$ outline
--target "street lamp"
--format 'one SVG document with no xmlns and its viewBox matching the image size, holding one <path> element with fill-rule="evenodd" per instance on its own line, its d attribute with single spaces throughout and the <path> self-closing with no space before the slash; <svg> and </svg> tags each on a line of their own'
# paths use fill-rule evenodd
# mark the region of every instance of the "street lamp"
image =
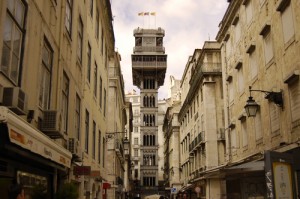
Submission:
<svg viewBox="0 0 300 199">
<path fill-rule="evenodd" d="M 129 147 L 130 143 L 128 138 L 126 133 L 124 140 L 123 139 L 124 153 L 125 155 L 129 155 Z"/>
<path fill-rule="evenodd" d="M 110 139 L 114 139 L 117 133 L 118 134 L 125 134 L 125 139 L 127 139 L 127 129 L 124 129 L 124 131 L 120 131 L 110 132 L 106 132 L 106 141 L 107 143 Z"/>
<path fill-rule="evenodd" d="M 253 91 L 257 91 L 265 93 L 265 98 L 274 103 L 278 106 L 282 108 L 283 108 L 283 102 L 282 91 L 278 92 L 269 91 L 259 90 L 252 90 L 251 87 L 250 85 L 249 88 L 250 95 L 247 101 L 245 106 L 244 107 L 248 117 L 255 117 L 259 106 L 255 101 L 251 95 L 251 92 Z"/>
</svg>

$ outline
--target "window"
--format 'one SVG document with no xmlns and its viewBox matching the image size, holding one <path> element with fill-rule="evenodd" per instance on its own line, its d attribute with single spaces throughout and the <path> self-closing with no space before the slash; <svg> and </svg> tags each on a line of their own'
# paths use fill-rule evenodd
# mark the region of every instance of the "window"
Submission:
<svg viewBox="0 0 300 199">
<path fill-rule="evenodd" d="M 50 103 L 50 95 L 51 79 L 51 75 L 53 59 L 53 52 L 49 44 L 45 39 L 42 51 L 42 61 L 40 78 L 40 82 L 39 101 L 39 107 L 45 110 L 49 109 Z"/>
<path fill-rule="evenodd" d="M 82 54 L 83 48 L 82 50 L 83 42 L 83 23 L 81 17 L 79 17 L 78 24 L 78 28 L 77 43 L 77 57 L 80 63 L 82 63 Z"/>
<path fill-rule="evenodd" d="M 95 61 L 94 75 L 94 96 L 97 97 L 97 75 L 98 67 L 96 62 Z"/>
<path fill-rule="evenodd" d="M 105 60 L 105 68 L 107 68 L 108 64 L 108 50 L 106 46 L 105 49 L 105 56 L 104 54 Z"/>
<path fill-rule="evenodd" d="M 18 84 L 20 73 L 21 62 L 22 48 L 21 48 L 25 34 L 24 30 L 25 22 L 25 17 L 26 11 L 25 6 L 21 0 L 7 0 L 7 7 L 8 7 L 5 20 L 3 26 L 3 41 L 2 56 L 1 67 L 0 69 L 13 83 Z"/>
<path fill-rule="evenodd" d="M 77 139 L 80 140 L 80 125 L 81 121 L 80 116 L 81 110 L 80 112 L 81 106 L 81 100 L 78 94 L 76 94 L 76 100 L 75 115 L 75 130 Z"/>
<path fill-rule="evenodd" d="M 65 73 L 64 73 L 63 77 L 62 94 L 62 117 L 63 131 L 66 135 L 67 133 L 68 116 L 68 107 L 69 91 L 69 79 Z"/>
<path fill-rule="evenodd" d="M 154 166 L 155 164 L 156 166 L 155 161 L 156 158 L 154 154 L 146 154 L 144 155 L 143 156 L 143 165 Z"/>
<path fill-rule="evenodd" d="M 237 70 L 238 84 L 239 93 L 242 93 L 244 90 L 244 80 L 243 71 L 243 67 L 242 65 L 237 69 L 238 71 Z"/>
<path fill-rule="evenodd" d="M 146 146 L 155 146 L 155 135 L 144 135 L 143 138 L 143 145 Z"/>
<path fill-rule="evenodd" d="M 231 134 L 231 138 L 230 136 L 231 140 L 231 145 L 232 149 L 237 149 L 237 141 L 236 130 L 234 127 L 233 130 L 232 128 L 230 132 Z"/>
<path fill-rule="evenodd" d="M 93 139 L 92 152 L 92 156 L 94 160 L 96 157 L 96 124 L 94 120 L 93 123 Z"/>
<path fill-rule="evenodd" d="M 236 22 L 234 31 L 235 37 L 235 42 L 238 42 L 240 40 L 241 34 L 241 28 L 239 20 L 237 18 L 237 22 Z"/>
<path fill-rule="evenodd" d="M 255 127 L 255 135 L 256 141 L 262 141 L 262 125 L 261 118 L 261 114 L 260 110 L 257 110 L 256 116 L 254 117 Z"/>
<path fill-rule="evenodd" d="M 255 78 L 257 76 L 258 72 L 258 68 L 257 59 L 256 52 L 255 50 L 251 52 L 249 56 L 249 64 L 251 75 L 251 79 Z"/>
<path fill-rule="evenodd" d="M 99 15 L 99 11 L 97 8 L 96 13 L 96 20 L 95 24 L 96 22 L 95 27 L 95 34 L 97 41 L 99 38 L 99 28 L 100 22 Z"/>
<path fill-rule="evenodd" d="M 138 138 L 134 138 L 134 145 L 138 145 Z"/>
<path fill-rule="evenodd" d="M 66 3 L 66 13 L 65 26 L 69 35 L 70 36 L 71 36 L 72 22 L 72 14 L 73 0 L 67 0 Z"/>
<path fill-rule="evenodd" d="M 284 42 L 285 44 L 287 43 L 293 38 L 295 31 L 293 21 L 292 9 L 290 3 L 289 4 L 283 11 L 282 9 L 281 16 L 282 25 L 283 35 Z"/>
<path fill-rule="evenodd" d="M 101 109 L 102 107 L 102 78 L 100 75 L 100 79 L 99 92 L 99 103 Z"/>
<path fill-rule="evenodd" d="M 90 0 L 89 4 L 90 2 L 89 7 L 91 17 L 93 17 L 93 1 L 95 0 Z"/>
<path fill-rule="evenodd" d="M 292 127 L 293 128 L 295 128 L 300 125 L 300 91 L 299 80 L 298 80 L 293 83 L 294 84 L 289 84 L 289 91 L 291 107 Z"/>
<path fill-rule="evenodd" d="M 241 122 L 241 129 L 242 139 L 243 147 L 247 147 L 248 145 L 248 141 L 247 128 L 246 119 L 242 119 Z"/>
<path fill-rule="evenodd" d="M 101 53 L 103 56 L 104 46 L 104 36 L 103 27 L 101 30 Z"/>
<path fill-rule="evenodd" d="M 88 153 L 89 139 L 89 114 L 88 110 L 86 110 L 85 123 L 85 152 Z"/>
<path fill-rule="evenodd" d="M 273 54 L 273 48 L 272 39 L 271 35 L 270 28 L 263 28 L 266 29 L 270 29 L 268 30 L 264 33 L 262 33 L 263 39 L 264 48 L 265 64 L 268 64 L 272 59 L 274 55 Z M 268 27 L 267 25 L 266 27 Z"/>
<path fill-rule="evenodd" d="M 280 134 L 280 124 L 279 111 L 280 107 L 279 107 L 275 104 L 270 102 L 269 104 L 270 116 L 270 120 L 271 132 L 273 135 L 274 136 Z"/>
<path fill-rule="evenodd" d="M 138 127 L 134 127 L 134 133 L 138 133 Z"/>
<path fill-rule="evenodd" d="M 99 135 L 98 140 L 98 162 L 100 165 L 101 159 L 101 140 L 102 134 L 101 136 L 101 132 L 99 129 L 99 133 L 98 137 Z"/>
<path fill-rule="evenodd" d="M 90 43 L 88 43 L 87 58 L 87 77 L 89 83 L 91 79 L 91 48 Z"/>
<path fill-rule="evenodd" d="M 228 82 L 229 97 L 229 102 L 232 102 L 234 98 L 234 92 L 233 81 L 232 80 Z"/>
<path fill-rule="evenodd" d="M 103 153 L 105 150 L 105 139 L 103 136 L 102 141 L 102 155 L 103 159 L 102 163 L 102 167 L 105 167 L 105 155 Z"/>
<path fill-rule="evenodd" d="M 248 0 L 245 5 L 246 17 L 246 21 L 248 25 L 252 20 L 253 14 L 252 5 L 252 1 L 250 0 Z"/>
<path fill-rule="evenodd" d="M 231 39 L 229 34 L 228 33 L 225 37 L 224 41 L 227 43 L 225 43 L 226 57 L 230 57 L 232 49 Z"/>
<path fill-rule="evenodd" d="M 104 112 L 104 116 L 106 116 L 106 89 L 104 89 L 104 101 L 103 99 L 104 103 L 104 108 L 103 106 Z"/>
<path fill-rule="evenodd" d="M 134 149 L 134 157 L 138 157 L 138 149 Z"/>
</svg>

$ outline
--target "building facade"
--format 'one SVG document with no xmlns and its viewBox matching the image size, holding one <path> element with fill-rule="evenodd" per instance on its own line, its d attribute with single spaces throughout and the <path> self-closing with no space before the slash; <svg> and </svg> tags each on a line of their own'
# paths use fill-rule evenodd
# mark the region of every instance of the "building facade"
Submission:
<svg viewBox="0 0 300 199">
<path fill-rule="evenodd" d="M 134 90 L 126 94 L 126 100 L 132 102 L 132 110 L 133 116 L 132 125 L 133 129 L 130 140 L 130 150 L 131 156 L 130 158 L 131 162 L 129 168 L 130 181 L 129 184 L 129 191 L 128 196 L 131 198 L 140 198 L 145 196 L 145 188 L 141 184 L 140 178 L 142 170 L 141 165 L 143 160 L 141 156 L 142 152 L 141 150 L 142 148 L 143 137 L 141 135 L 140 130 L 142 126 L 141 122 L 140 109 L 141 105 L 140 104 L 141 96 Z M 160 188 L 152 188 L 156 190 L 154 192 L 146 191 L 149 195 L 153 194 L 157 194 L 166 195 L 167 193 L 165 189 L 165 185 L 162 183 L 165 181 L 164 172 L 164 155 L 163 148 L 164 142 L 163 129 L 163 120 L 167 109 L 170 104 L 165 100 L 158 100 L 158 127 L 157 125 L 158 130 L 157 135 L 158 133 L 158 140 L 157 148 L 161 148 L 157 152 L 157 163 L 158 181 L 161 183 Z"/>
<path fill-rule="evenodd" d="M 227 198 L 247 198 L 251 197 L 262 198 L 278 198 L 282 197 L 293 198 L 299 197 L 299 183 L 294 182 L 299 180 L 299 128 L 300 110 L 299 57 L 300 45 L 299 47 L 300 29 L 299 12 L 300 4 L 297 0 L 279 0 L 275 1 L 267 0 L 256 1 L 252 0 L 244 1 L 230 1 L 226 12 L 220 24 L 216 40 L 221 43 L 225 117 L 226 139 L 226 160 L 227 164 L 223 172 L 226 182 Z M 258 108 L 255 116 L 248 117 L 245 107 L 251 106 Z M 289 176 L 286 180 L 278 176 Z"/>
<path fill-rule="evenodd" d="M 125 155 L 124 142 L 128 135 L 130 133 L 126 127 L 128 119 L 127 118 L 126 106 L 124 90 L 124 82 L 120 66 L 121 56 L 116 51 L 114 58 L 109 66 L 109 84 L 108 97 L 109 101 L 108 110 L 108 114 L 110 118 L 107 122 L 106 142 L 107 146 L 105 166 L 107 173 L 107 181 L 111 184 L 111 188 L 107 190 L 107 196 L 110 198 L 125 198 L 125 174 L 124 176 Z"/>
<path fill-rule="evenodd" d="M 7 199 L 6 190 L 14 178 L 25 185 L 27 194 L 31 193 L 33 187 L 37 184 L 45 185 L 47 192 L 46 198 L 53 198 L 55 193 L 66 182 L 72 182 L 77 186 L 79 193 L 79 198 L 101 198 L 105 197 L 102 185 L 108 181 L 108 171 L 105 164 L 106 158 L 106 137 L 108 117 L 109 85 L 109 67 L 115 64 L 114 39 L 110 1 L 90 0 L 83 1 L 63 0 L 47 0 L 43 1 L 33 0 L 0 0 L 0 30 L 0 56 L 1 64 L 0 69 L 1 137 L 1 164 L 5 168 L 0 174 L 0 178 L 4 180 L 4 184 L 1 184 L 0 193 Z M 119 97 L 124 99 L 124 95 L 118 93 Z M 122 125 L 117 120 L 118 128 Z"/>
<path fill-rule="evenodd" d="M 183 186 L 180 191 L 191 197 L 221 198 L 223 193 L 224 183 L 221 178 L 216 176 L 210 177 L 207 174 L 225 164 L 225 144 L 223 108 L 222 74 L 221 61 L 220 44 L 214 41 L 206 41 L 201 49 L 196 49 L 187 63 L 181 82 L 181 88 L 182 92 L 181 99 L 181 108 L 178 114 L 178 119 L 180 123 L 180 167 L 182 170 L 180 179 Z"/>
</svg>

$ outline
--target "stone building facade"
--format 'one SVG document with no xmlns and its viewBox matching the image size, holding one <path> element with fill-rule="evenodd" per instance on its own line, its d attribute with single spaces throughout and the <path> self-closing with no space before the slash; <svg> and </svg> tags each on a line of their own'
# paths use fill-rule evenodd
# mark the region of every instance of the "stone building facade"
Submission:
<svg viewBox="0 0 300 199">
<path fill-rule="evenodd" d="M 110 1 L 90 0 L 83 1 L 65 0 L 0 0 L 0 41 L 0 69 L 1 137 L 1 152 L 0 159 L 4 169 L 0 174 L 0 178 L 5 180 L 0 189 L 1 195 L 7 198 L 5 191 L 14 178 L 26 186 L 26 193 L 30 194 L 35 183 L 41 183 L 47 187 L 47 198 L 53 198 L 55 193 L 66 182 L 74 182 L 79 190 L 79 198 L 101 198 L 106 197 L 101 185 L 108 182 L 108 171 L 106 167 L 106 137 L 108 117 L 109 85 L 109 66 L 116 66 L 114 47 L 114 37 Z M 118 122 L 118 128 L 122 129 L 123 122 Z M 117 93 L 120 99 L 125 97 L 121 93 Z"/>
<path fill-rule="evenodd" d="M 127 93 L 126 96 L 126 101 L 132 102 L 132 111 L 133 115 L 132 126 L 133 130 L 130 139 L 130 157 L 131 163 L 128 172 L 130 176 L 129 180 L 129 197 L 143 197 L 143 187 L 140 183 L 140 178 L 142 170 L 141 169 L 142 160 L 141 153 L 141 149 L 143 138 L 140 131 L 142 124 L 140 123 L 141 119 L 140 114 L 140 102 L 141 98 L 139 94 L 134 90 Z M 158 150 L 158 160 L 157 164 L 158 180 L 161 183 L 160 188 L 156 188 L 157 193 L 164 195 L 166 194 L 165 189 L 165 185 L 163 184 L 165 181 L 164 172 L 163 167 L 164 169 L 164 152 L 163 148 L 164 144 L 163 127 L 163 122 L 165 114 L 169 105 L 169 103 L 165 100 L 158 100 L 158 144 L 158 148 L 161 150 Z M 150 196 L 153 193 L 149 192 Z"/>
<path fill-rule="evenodd" d="M 225 164 L 224 153 L 225 155 L 225 144 L 223 108 L 222 74 L 221 61 L 220 44 L 214 41 L 206 41 L 201 49 L 196 49 L 188 61 L 181 81 L 181 108 L 178 117 L 180 124 L 180 161 L 181 175 L 180 180 L 183 186 L 178 194 L 185 194 L 191 197 L 196 197 L 217 198 L 222 197 L 224 187 L 224 183 L 222 179 L 218 177 L 209 177 L 207 174 L 215 170 L 218 170 L 219 166 Z M 198 195 L 194 195 L 196 186 L 198 191 Z"/>
<path fill-rule="evenodd" d="M 227 166 L 223 170 L 226 182 L 227 198 L 278 198 L 282 197 L 295 198 L 299 197 L 299 183 L 294 182 L 299 180 L 299 145 L 300 93 L 299 72 L 300 66 L 299 53 L 300 25 L 299 14 L 300 2 L 295 0 L 262 0 L 258 1 L 252 0 L 230 1 L 226 12 L 220 24 L 220 28 L 216 38 L 221 44 L 225 118 L 226 138 L 226 158 Z M 255 100 L 258 109 L 254 117 L 248 117 L 245 110 L 245 104 Z M 284 191 L 279 189 L 279 182 L 289 188 Z M 290 176 L 289 180 L 277 178 L 280 175 Z M 282 169 L 280 173 L 277 169 Z"/>
</svg>

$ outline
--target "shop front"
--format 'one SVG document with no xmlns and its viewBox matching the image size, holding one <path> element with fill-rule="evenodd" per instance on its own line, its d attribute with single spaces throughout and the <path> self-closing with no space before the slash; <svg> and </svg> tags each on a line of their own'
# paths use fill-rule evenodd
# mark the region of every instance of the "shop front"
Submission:
<svg viewBox="0 0 300 199">
<path fill-rule="evenodd" d="M 8 198 L 7 193 L 9 187 L 14 180 L 24 185 L 26 198 L 30 199 L 34 192 L 36 187 L 42 187 L 45 194 L 45 199 L 54 198 L 54 194 L 59 186 L 68 178 L 72 155 L 69 151 L 56 143 L 51 139 L 25 121 L 19 116 L 15 114 L 5 107 L 0 107 L 0 192 L 1 198 L 6 199 Z"/>
</svg>

